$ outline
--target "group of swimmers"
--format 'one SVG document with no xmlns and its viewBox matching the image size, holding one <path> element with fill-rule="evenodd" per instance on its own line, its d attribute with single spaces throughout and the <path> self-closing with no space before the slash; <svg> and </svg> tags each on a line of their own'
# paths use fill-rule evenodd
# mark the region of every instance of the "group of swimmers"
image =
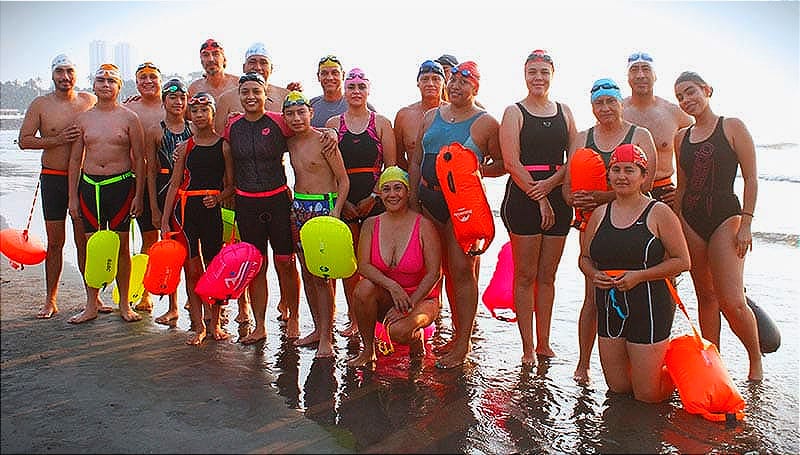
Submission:
<svg viewBox="0 0 800 455">
<path fill-rule="evenodd" d="M 524 59 L 523 72 L 528 92 L 522 100 L 507 107 L 499 123 L 475 101 L 481 78 L 478 64 L 445 54 L 418 67 L 419 100 L 399 110 L 393 123 L 369 105 L 370 79 L 359 67 L 346 71 L 336 55 L 319 59 L 317 76 L 324 94 L 309 100 L 295 81 L 284 88 L 268 83 L 274 61 L 261 42 L 247 48 L 241 78 L 227 73 L 224 47 L 212 38 L 199 46 L 204 76 L 188 85 L 177 79 L 162 81 L 160 68 L 148 61 L 136 68 L 137 97 L 122 104 L 118 99 L 122 81 L 118 67 L 105 63 L 95 71 L 92 94 L 75 91 L 75 65 L 62 53 L 51 62 L 55 92 L 36 98 L 26 113 L 18 141 L 22 149 L 42 149 L 42 196 L 48 241 L 46 267 L 47 299 L 38 317 L 49 318 L 58 312 L 56 296 L 62 264 L 66 212 L 72 216 L 80 268 L 84 270 L 88 235 L 106 227 L 121 234 L 117 286 L 126 297 L 131 264 L 127 236 L 133 216 L 143 232 L 143 253 L 161 236 L 176 235 L 189 247 L 185 270 L 193 335 L 186 343 L 199 344 L 209 335 L 218 340 L 227 339 L 220 305 L 202 301 L 192 290 L 204 268 L 223 247 L 221 206 L 234 207 L 241 240 L 253 244 L 266 257 L 269 242 L 280 286 L 279 317 L 296 345 L 317 344 L 317 357 L 333 356 L 334 283 L 310 274 L 304 265 L 298 233 L 303 223 L 321 214 L 339 217 L 350 226 L 358 261 L 358 274 L 343 281 L 350 325 L 341 333 L 362 336 L 363 351 L 347 363 L 354 367 L 375 367 L 374 323 L 383 322 L 390 339 L 411 345 L 411 355 L 424 354 L 423 329 L 439 316 L 442 282 L 454 323 L 451 341 L 436 348 L 438 368 L 455 368 L 467 360 L 477 310 L 479 257 L 465 254 L 458 244 L 434 167 L 441 147 L 456 141 L 477 154 L 482 177 L 509 175 L 500 215 L 510 237 L 514 266 L 513 291 L 525 365 L 556 355 L 549 344 L 555 277 L 570 226 L 580 230 L 580 267 L 586 277 L 578 330 L 580 354 L 574 376 L 578 382 L 589 382 L 589 363 L 595 336 L 599 337 L 600 358 L 608 388 L 648 401 L 662 401 L 673 388 L 662 367 L 676 305 L 666 291 L 667 281 L 690 269 L 698 298 L 702 336 L 719 345 L 720 311 L 749 352 L 751 381 L 762 377 L 755 319 L 745 300 L 742 280 L 745 253 L 753 246 L 750 230 L 756 199 L 755 153 L 752 139 L 740 119 L 718 117 L 709 106 L 713 88 L 696 73 L 684 71 L 674 84 L 678 106 L 652 93 L 656 78 L 653 57 L 641 51 L 630 55 L 626 64 L 632 95 L 625 99 L 614 79 L 598 79 L 588 94 L 597 123 L 578 133 L 570 107 L 548 97 L 556 62 L 545 50 L 534 50 Z M 250 327 L 250 306 L 256 325 L 239 339 L 248 345 L 266 338 L 267 260 L 239 302 L 238 321 Z M 607 188 L 598 191 L 571 190 L 570 159 L 581 147 L 595 150 L 608 168 Z M 305 292 L 314 322 L 313 333 L 299 337 L 300 278 L 294 257 L 300 259 Z M 85 309 L 69 321 L 80 324 L 112 310 L 99 299 L 98 290 L 88 287 Z M 134 308 L 122 297 L 119 311 L 125 322 L 141 319 L 137 311 L 152 311 L 149 295 Z M 169 325 L 178 318 L 177 296 L 172 294 L 168 311 L 154 320 Z M 732 190 L 738 166 L 744 179 L 743 205 Z M 283 156 L 288 152 L 295 177 L 294 188 L 288 188 Z M 593 214 L 576 224 L 573 210 Z"/>
</svg>

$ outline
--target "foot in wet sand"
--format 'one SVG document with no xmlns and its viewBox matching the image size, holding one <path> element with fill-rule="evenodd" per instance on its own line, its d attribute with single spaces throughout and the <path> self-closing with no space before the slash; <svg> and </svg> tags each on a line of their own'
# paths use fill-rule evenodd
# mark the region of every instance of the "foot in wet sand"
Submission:
<svg viewBox="0 0 800 455">
<path fill-rule="evenodd" d="M 247 345 L 253 344 L 266 338 L 266 333 L 263 329 L 259 331 L 254 331 L 248 335 L 243 338 L 239 340 L 242 344 Z"/>
<path fill-rule="evenodd" d="M 152 300 L 148 294 L 147 296 L 142 298 L 142 300 L 133 308 L 137 311 L 148 312 L 148 313 L 152 312 L 153 308 Z"/>
<path fill-rule="evenodd" d="M 348 324 L 348 326 L 338 332 L 343 336 L 346 337 L 351 337 L 359 334 L 359 331 L 357 323 L 352 322 Z"/>
<path fill-rule="evenodd" d="M 231 336 L 220 327 L 217 328 L 216 328 L 212 331 L 213 337 L 216 341 L 221 341 L 228 340 Z"/>
<path fill-rule="evenodd" d="M 55 304 L 47 304 L 37 313 L 36 318 L 39 319 L 49 319 L 58 313 L 59 310 Z"/>
<path fill-rule="evenodd" d="M 425 356 L 425 347 L 423 334 L 421 328 L 419 331 L 419 336 L 412 340 L 412 341 L 409 345 L 409 356 L 412 358 L 419 358 Z"/>
<path fill-rule="evenodd" d="M 71 317 L 68 322 L 73 324 L 77 324 L 85 322 L 96 319 L 98 314 L 96 309 L 91 310 L 87 309 L 78 314 Z"/>
<path fill-rule="evenodd" d="M 588 385 L 590 382 L 589 368 L 577 367 L 573 375 L 573 379 L 577 382 L 582 385 Z"/>
<path fill-rule="evenodd" d="M 451 339 L 451 340 L 442 345 L 433 348 L 433 352 L 436 354 L 443 354 L 448 352 L 452 349 L 455 342 L 455 341 Z"/>
<path fill-rule="evenodd" d="M 544 347 L 538 347 L 536 348 L 536 352 L 537 356 L 539 356 L 551 358 L 556 356 L 555 352 L 549 347 L 551 346 L 546 346 Z"/>
<path fill-rule="evenodd" d="M 291 318 L 287 320 L 286 319 L 285 332 L 287 338 L 298 338 L 300 335 L 299 322 L 298 318 Z"/>
<path fill-rule="evenodd" d="M 283 300 L 281 300 L 278 304 L 277 308 L 280 314 L 276 317 L 277 320 L 283 322 L 287 321 L 289 318 L 289 310 Z"/>
<path fill-rule="evenodd" d="M 139 321 L 142 319 L 141 315 L 140 315 L 131 309 L 130 308 L 126 311 L 121 308 L 120 309 L 120 315 L 122 319 L 126 322 L 134 322 Z"/>
<path fill-rule="evenodd" d="M 327 358 L 334 357 L 335 355 L 332 343 L 324 343 L 320 342 L 320 344 L 317 349 L 315 356 L 315 358 Z"/>
<path fill-rule="evenodd" d="M 310 334 L 304 337 L 297 339 L 294 343 L 295 346 L 307 346 L 319 342 L 320 338 L 318 332 L 315 331 Z"/>
<path fill-rule="evenodd" d="M 207 334 L 205 330 L 198 332 L 196 332 L 194 336 L 190 337 L 186 342 L 187 345 L 198 345 L 202 343 L 206 337 Z"/>
<path fill-rule="evenodd" d="M 451 351 L 444 355 L 436 362 L 435 366 L 440 369 L 446 369 L 455 368 L 463 365 L 466 360 L 466 358 L 471 349 L 469 345 L 465 348 L 460 348 L 454 345 Z"/>
<path fill-rule="evenodd" d="M 177 312 L 168 311 L 162 315 L 155 318 L 154 321 L 159 324 L 168 325 L 173 325 L 178 320 L 179 316 Z"/>
<path fill-rule="evenodd" d="M 357 356 L 347 361 L 346 364 L 348 367 L 357 368 L 366 368 L 374 370 L 376 366 L 376 361 L 377 359 L 374 353 L 371 354 L 365 351 L 363 351 Z"/>
<path fill-rule="evenodd" d="M 523 366 L 530 367 L 534 367 L 536 364 L 536 358 L 535 356 L 523 355 L 521 359 L 521 362 Z"/>
</svg>

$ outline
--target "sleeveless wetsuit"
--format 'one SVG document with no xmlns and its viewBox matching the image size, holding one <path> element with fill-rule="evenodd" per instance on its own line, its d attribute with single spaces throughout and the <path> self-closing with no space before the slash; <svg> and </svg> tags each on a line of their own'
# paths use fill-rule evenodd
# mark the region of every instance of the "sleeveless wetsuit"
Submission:
<svg viewBox="0 0 800 455">
<path fill-rule="evenodd" d="M 156 152 L 156 157 L 159 161 L 159 169 L 156 176 L 156 185 L 157 201 L 159 209 L 163 211 L 164 204 L 174 163 L 173 153 L 178 144 L 186 140 L 193 135 L 188 121 L 184 120 L 184 129 L 179 133 L 173 133 L 167 126 L 164 120 L 160 120 L 160 125 L 162 129 L 162 138 L 158 149 Z M 152 212 L 147 190 L 145 188 L 145 197 L 143 197 L 142 212 L 136 219 L 141 231 L 146 232 L 160 228 L 152 225 Z"/>
<path fill-rule="evenodd" d="M 685 174 L 687 184 L 683 196 L 681 207 L 682 215 L 689 226 L 707 242 L 713 233 L 724 221 L 733 216 L 741 214 L 741 207 L 739 199 L 733 191 L 733 185 L 739 163 L 736 155 L 726 138 L 723 129 L 723 117 L 719 117 L 714 130 L 709 138 L 697 143 L 692 143 L 689 138 L 693 125 L 686 131 L 679 152 L 679 163 Z"/>
<path fill-rule="evenodd" d="M 454 123 L 447 122 L 440 116 L 440 109 L 437 109 L 433 122 L 425 132 L 422 139 L 423 157 L 421 165 L 421 175 L 418 196 L 423 206 L 441 223 L 446 223 L 450 218 L 448 208 L 440 187 L 435 168 L 435 162 L 441 148 L 454 142 L 458 142 L 475 153 L 479 163 L 483 161 L 483 154 L 472 138 L 470 132 L 473 123 L 486 112 L 482 110 L 470 118 L 460 122 Z"/>
<path fill-rule="evenodd" d="M 192 141 L 187 148 L 183 181 L 177 194 L 177 203 L 175 207 L 175 215 L 182 227 L 182 231 L 189 249 L 189 257 L 193 258 L 199 255 L 202 247 L 202 256 L 205 263 L 209 263 L 219 252 L 223 245 L 221 209 L 219 204 L 211 208 L 207 208 L 203 203 L 204 196 L 211 194 L 218 194 L 223 185 L 225 163 L 222 151 L 223 139 L 219 138 L 217 142 L 210 146 L 197 145 Z"/>
<path fill-rule="evenodd" d="M 629 291 L 624 292 L 614 289 L 603 289 L 595 288 L 595 299 L 598 315 L 598 336 L 609 338 L 623 338 L 632 343 L 653 344 L 669 338 L 673 321 L 675 306 L 664 279 L 640 283 Z M 658 201 L 651 201 L 632 225 L 620 229 L 612 224 L 611 215 L 614 202 L 608 204 L 605 215 L 596 232 L 590 246 L 590 256 L 599 270 L 642 270 L 656 266 L 664 260 L 665 250 L 661 241 L 647 228 L 647 219 L 652 207 Z"/>
<path fill-rule="evenodd" d="M 345 114 L 341 114 L 338 132 L 339 146 L 350 183 L 347 200 L 352 204 L 356 204 L 371 194 L 383 166 L 383 146 L 378 136 L 375 121 L 375 112 L 370 112 L 369 120 L 366 128 L 363 132 L 356 134 L 348 130 L 345 120 Z M 380 213 L 384 210 L 381 202 L 376 202 L 371 212 L 365 216 L 354 219 L 343 219 L 348 223 L 360 223 L 366 218 Z"/>
<path fill-rule="evenodd" d="M 60 170 L 52 169 L 43 167 L 40 174 L 40 185 L 43 216 L 45 221 L 65 221 L 68 210 L 69 198 L 68 172 Z"/>
<path fill-rule="evenodd" d="M 251 122 L 242 115 L 233 118 L 226 127 L 225 138 L 229 142 L 234 163 L 236 188 L 236 221 L 239 229 L 241 240 L 253 244 L 266 256 L 268 240 L 276 257 L 290 258 L 293 253 L 292 230 L 290 219 L 291 200 L 283 160 L 284 154 L 288 152 L 286 137 L 291 134 L 280 114 L 268 112 L 258 120 Z"/>
<path fill-rule="evenodd" d="M 530 114 L 521 104 L 516 103 L 523 116 L 523 123 L 519 134 L 520 148 L 520 162 L 535 180 L 543 180 L 553 175 L 564 164 L 568 142 L 568 131 L 561 104 L 556 103 L 557 112 L 554 116 L 541 117 Z M 535 235 L 540 234 L 556 236 L 567 236 L 573 215 L 572 209 L 563 198 L 560 185 L 554 188 L 547 196 L 555 215 L 555 224 L 545 232 L 541 228 L 541 214 L 538 202 L 530 199 L 518 186 L 510 176 L 507 183 L 505 195 L 501 208 L 501 217 L 508 232 L 520 235 Z"/>
<path fill-rule="evenodd" d="M 392 267 L 386 264 L 381 254 L 380 241 L 380 226 L 381 216 L 376 217 L 371 240 L 371 248 L 370 263 L 387 277 L 397 282 L 410 295 L 415 291 L 426 273 L 424 257 L 420 240 L 420 227 L 421 215 L 418 215 L 415 221 L 414 227 L 409 238 L 406 249 L 396 266 Z M 433 299 L 439 296 L 439 287 L 435 286 L 425 299 Z"/>
</svg>

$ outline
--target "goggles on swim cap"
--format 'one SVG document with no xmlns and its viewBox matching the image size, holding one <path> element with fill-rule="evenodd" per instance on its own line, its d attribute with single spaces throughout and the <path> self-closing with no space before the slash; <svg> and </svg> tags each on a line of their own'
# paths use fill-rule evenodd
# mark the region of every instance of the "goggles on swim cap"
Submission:
<svg viewBox="0 0 800 455">
<path fill-rule="evenodd" d="M 347 86 L 358 84 L 364 84 L 368 89 L 370 85 L 369 79 L 366 76 L 363 70 L 356 68 L 352 68 L 347 74 L 345 78 L 345 82 Z"/>
<path fill-rule="evenodd" d="M 151 73 L 156 74 L 160 76 L 161 72 L 160 69 L 151 62 L 147 61 L 139 65 L 136 70 L 135 75 L 137 76 L 141 73 Z"/>
<path fill-rule="evenodd" d="M 283 109 L 284 110 L 289 107 L 304 105 L 311 107 L 309 99 L 299 91 L 290 91 L 285 98 L 282 105 Z"/>
<path fill-rule="evenodd" d="M 632 163 L 637 165 L 641 168 L 646 171 L 648 160 L 646 155 L 641 148 L 634 144 L 623 144 L 615 148 L 610 158 L 608 167 L 610 168 L 617 163 Z"/>
<path fill-rule="evenodd" d="M 209 105 L 215 111 L 215 100 L 211 94 L 204 92 L 199 92 L 192 96 L 188 101 L 188 106 L 197 105 Z"/>
<path fill-rule="evenodd" d="M 546 50 L 538 49 L 531 52 L 526 59 L 526 63 L 533 61 L 542 61 L 548 63 L 554 67 L 554 63 L 552 57 L 546 53 Z"/>
<path fill-rule="evenodd" d="M 209 38 L 202 45 L 201 43 L 200 52 L 201 52 L 207 49 L 218 49 L 223 52 L 225 51 L 219 42 L 213 39 Z"/>
<path fill-rule="evenodd" d="M 169 94 L 179 92 L 186 94 L 188 93 L 188 89 L 184 83 L 178 79 L 174 78 L 167 81 L 162 87 L 162 98 Z"/>
<path fill-rule="evenodd" d="M 75 65 L 66 54 L 58 54 L 53 60 L 51 64 L 51 71 L 56 71 L 54 70 L 60 67 L 71 67 L 75 70 Z"/>
<path fill-rule="evenodd" d="M 121 75 L 120 70 L 115 64 L 105 63 L 101 64 L 95 73 L 95 78 L 102 78 L 107 77 L 116 80 L 120 87 L 122 86 L 122 79 Z"/>
<path fill-rule="evenodd" d="M 381 187 L 386 183 L 393 181 L 399 181 L 405 185 L 408 189 L 410 186 L 409 179 L 409 175 L 406 171 L 401 168 L 397 166 L 390 166 L 385 169 L 379 177 L 378 186 Z"/>
<path fill-rule="evenodd" d="M 318 68 L 325 67 L 337 67 L 342 69 L 343 67 L 340 61 L 336 56 L 332 55 L 326 55 L 320 59 L 318 64 Z"/>
<path fill-rule="evenodd" d="M 600 79 L 595 81 L 590 91 L 591 97 L 591 101 L 594 102 L 598 98 L 602 96 L 610 96 L 622 101 L 622 96 L 618 86 L 612 79 Z"/>
<path fill-rule="evenodd" d="M 627 68 L 629 69 L 635 64 L 639 63 L 643 63 L 653 66 L 653 58 L 648 53 L 642 52 L 637 52 L 630 55 L 627 60 Z"/>
<path fill-rule="evenodd" d="M 474 87 L 476 94 L 478 90 L 480 82 L 480 73 L 476 63 L 472 61 L 465 61 L 450 70 L 452 75 L 460 74 L 463 77 L 467 79 Z"/>
<path fill-rule="evenodd" d="M 417 77 L 418 80 L 421 75 L 428 73 L 432 73 L 440 75 L 444 79 L 445 77 L 444 70 L 441 64 L 435 61 L 430 60 L 426 60 L 420 65 Z"/>
<path fill-rule="evenodd" d="M 258 73 L 254 72 L 249 72 L 239 77 L 239 86 L 246 82 L 251 81 L 256 82 L 263 86 L 266 86 L 266 82 L 262 75 Z"/>
</svg>

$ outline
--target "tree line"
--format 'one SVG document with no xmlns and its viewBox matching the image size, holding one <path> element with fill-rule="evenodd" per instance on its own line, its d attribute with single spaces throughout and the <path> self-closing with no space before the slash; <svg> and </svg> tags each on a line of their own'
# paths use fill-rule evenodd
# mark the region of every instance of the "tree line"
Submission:
<svg viewBox="0 0 800 455">
<path fill-rule="evenodd" d="M 38 96 L 46 94 L 53 90 L 53 85 L 51 81 L 48 89 L 42 89 L 43 83 L 41 78 L 31 79 L 25 82 L 17 81 L 10 81 L 0 82 L 0 109 L 16 109 L 22 112 L 26 111 L 31 102 Z M 137 93 L 136 85 L 134 80 L 124 81 L 119 100 L 123 100 L 128 97 Z"/>
</svg>

